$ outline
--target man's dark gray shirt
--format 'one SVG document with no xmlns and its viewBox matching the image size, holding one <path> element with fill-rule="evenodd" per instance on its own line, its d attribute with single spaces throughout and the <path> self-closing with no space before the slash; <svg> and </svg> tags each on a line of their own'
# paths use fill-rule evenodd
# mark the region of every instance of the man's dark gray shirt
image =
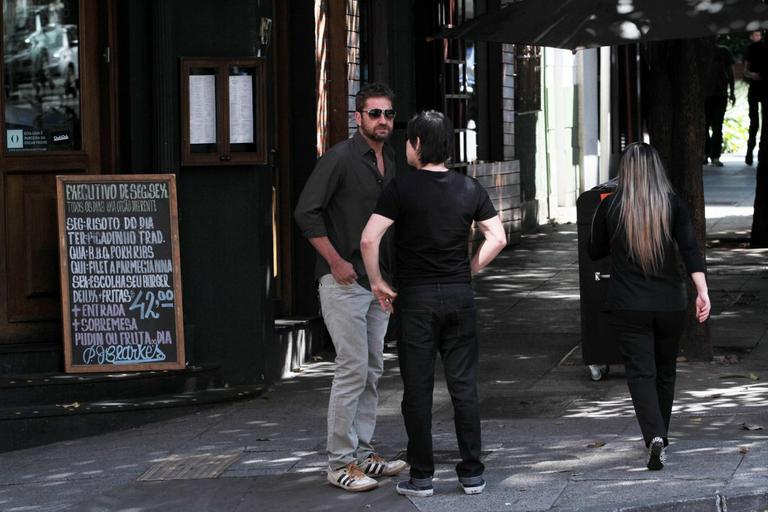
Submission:
<svg viewBox="0 0 768 512">
<path fill-rule="evenodd" d="M 341 257 L 352 264 L 358 276 L 358 283 L 369 288 L 360 248 L 361 234 L 371 215 L 384 188 L 395 175 L 394 151 L 386 142 L 383 149 L 385 172 L 383 177 L 377 167 L 375 153 L 360 133 L 356 132 L 354 136 L 333 146 L 319 159 L 302 192 L 294 213 L 296 221 L 304 236 L 310 238 L 327 236 Z M 380 265 L 384 279 L 391 279 L 393 246 L 391 234 L 387 233 L 380 245 Z M 329 265 L 322 256 L 318 254 L 315 269 L 316 279 L 331 273 Z"/>
</svg>

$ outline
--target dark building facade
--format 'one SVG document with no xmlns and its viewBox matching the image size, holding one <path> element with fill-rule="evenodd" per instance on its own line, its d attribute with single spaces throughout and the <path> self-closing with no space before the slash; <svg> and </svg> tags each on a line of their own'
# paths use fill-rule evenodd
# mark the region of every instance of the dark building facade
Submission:
<svg viewBox="0 0 768 512">
<path fill-rule="evenodd" d="M 380 81 L 390 84 L 396 93 L 397 116 L 392 142 L 397 152 L 398 172 L 408 172 L 403 150 L 407 120 L 418 111 L 432 108 L 447 112 L 456 126 L 456 150 L 451 164 L 484 184 L 502 218 L 511 243 L 516 243 L 525 224 L 536 226 L 537 208 L 539 113 L 546 107 L 542 92 L 542 52 L 533 47 L 445 40 L 434 37 L 445 27 L 456 25 L 504 2 L 492 0 L 3 0 L 3 147 L 0 153 L 0 236 L 4 265 L 0 265 L 0 391 L 22 405 L 25 396 L 49 396 L 51 402 L 162 396 L 183 392 L 201 395 L 213 388 L 230 389 L 221 399 L 243 398 L 287 374 L 323 342 L 313 271 L 314 252 L 295 227 L 291 211 L 319 155 L 354 131 L 354 95 L 363 82 Z M 159 173 L 175 174 L 178 192 L 178 213 L 186 359 L 186 370 L 119 377 L 134 383 L 121 388 L 107 375 L 83 376 L 88 388 L 55 386 L 50 382 L 69 382 L 64 374 L 55 179 L 56 175 L 121 175 Z M 261 163 L 233 163 L 226 158 L 197 165 L 182 164 L 187 97 L 182 96 L 182 61 L 186 59 L 260 59 L 264 70 L 264 101 L 256 112 L 264 127 L 255 134 L 267 150 Z M 34 427 L 19 426 L 16 445 L 27 444 Z M 81 422 L 109 427 L 129 424 L 121 420 L 99 422 L 91 418 Z M 0 405 L 0 420 L 20 415 Z M 69 135 L 66 144 L 53 144 L 64 133 Z"/>
<path fill-rule="evenodd" d="M 262 58 L 265 64 L 267 109 L 257 113 L 267 128 L 255 134 L 272 151 L 278 140 L 275 45 L 275 8 L 272 1 L 200 1 L 3 0 L 3 148 L 0 152 L 0 237 L 3 257 L 0 269 L 0 396 L 0 419 L 11 434 L 0 448 L 11 449 L 66 435 L 50 425 L 67 424 L 71 435 L 132 424 L 116 410 L 131 401 L 139 411 L 159 408 L 147 399 L 188 393 L 177 404 L 190 406 L 212 388 L 242 390 L 241 396 L 250 396 L 263 384 L 276 378 L 273 296 L 273 212 L 276 160 L 272 153 L 264 164 L 181 166 L 181 58 Z M 55 179 L 57 175 L 117 175 L 171 173 L 176 176 L 187 369 L 176 372 L 152 372 L 145 375 L 105 374 L 81 375 L 76 379 L 64 375 Z M 84 415 L 79 423 L 71 418 L 78 411 L 57 409 L 56 403 L 77 403 L 90 410 L 89 404 L 111 400 L 100 415 Z M 37 422 L 27 416 L 26 406 L 36 406 Z M 238 393 L 221 393 L 222 399 L 238 398 Z"/>
<path fill-rule="evenodd" d="M 62 368 L 54 177 L 58 174 L 102 174 L 173 173 L 177 176 L 185 323 L 190 362 L 219 364 L 233 385 L 263 379 L 265 356 L 272 338 L 270 288 L 273 166 L 267 165 L 210 166 L 181 167 L 179 62 L 182 57 L 249 57 L 272 50 L 270 44 L 261 49 L 258 32 L 261 18 L 273 18 L 272 2 L 146 1 L 120 2 L 77 1 L 45 2 L 6 0 L 4 4 L 5 98 L 5 145 L 2 157 L 3 241 L 7 263 L 3 268 L 0 331 L 0 367 L 4 373 L 57 372 Z M 62 125 L 80 138 L 66 148 L 43 144 L 17 151 L 7 145 L 13 131 L 48 133 Z M 68 47 L 77 50 L 71 58 L 76 70 L 60 72 L 34 59 L 53 59 L 64 50 L 48 40 L 63 37 L 56 30 L 70 30 Z M 24 31 L 34 39 L 35 23 L 45 32 L 37 55 L 24 56 Z M 266 112 L 268 147 L 275 147 L 275 108 Z M 29 58 L 32 71 L 24 76 L 21 65 L 11 66 L 15 58 Z M 274 104 L 274 80 L 269 80 L 268 100 Z M 29 111 L 43 118 L 42 122 L 24 119 Z M 268 67 L 275 61 L 267 54 Z"/>
</svg>

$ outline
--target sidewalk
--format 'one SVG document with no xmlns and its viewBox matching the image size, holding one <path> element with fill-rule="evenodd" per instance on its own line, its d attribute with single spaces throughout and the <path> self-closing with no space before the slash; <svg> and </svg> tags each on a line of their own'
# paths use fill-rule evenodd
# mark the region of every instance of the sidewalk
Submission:
<svg viewBox="0 0 768 512">
<path fill-rule="evenodd" d="M 345 493 L 325 483 L 325 416 L 333 363 L 320 360 L 258 399 L 212 408 L 197 414 L 139 428 L 0 455 L 0 510 L 5 511 L 331 511 L 381 510 L 394 511 L 725 511 L 737 512 L 768 509 L 768 250 L 751 250 L 738 246 L 748 236 L 755 172 L 733 160 L 720 169 L 704 168 L 711 247 L 708 254 L 713 315 L 710 321 L 715 363 L 680 363 L 668 463 L 662 472 L 647 472 L 640 436 L 620 365 L 599 382 L 591 381 L 579 357 L 579 295 L 575 225 L 547 226 L 538 234 L 525 236 L 520 246 L 506 251 L 477 281 L 481 351 L 480 382 L 487 489 L 481 496 L 461 495 L 453 469 L 457 456 L 450 400 L 438 370 L 434 409 L 434 444 L 437 466 L 434 497 L 407 499 L 394 494 L 395 478 L 383 480 L 378 490 L 359 494 Z M 393 346 L 387 348 L 385 373 L 381 381 L 377 444 L 381 452 L 390 457 L 405 449 L 406 438 L 399 409 L 401 388 Z"/>
</svg>

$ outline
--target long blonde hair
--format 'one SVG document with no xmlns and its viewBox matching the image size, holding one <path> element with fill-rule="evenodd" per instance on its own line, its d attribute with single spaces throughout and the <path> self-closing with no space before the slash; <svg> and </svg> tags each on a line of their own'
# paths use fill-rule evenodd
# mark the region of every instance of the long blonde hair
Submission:
<svg viewBox="0 0 768 512">
<path fill-rule="evenodd" d="M 632 143 L 625 149 L 619 164 L 617 197 L 619 206 L 619 223 L 624 229 L 629 257 L 633 262 L 639 266 L 645 275 L 657 273 L 663 263 L 665 242 L 670 239 L 670 195 L 673 191 L 657 151 L 650 145 L 643 143 Z"/>
</svg>

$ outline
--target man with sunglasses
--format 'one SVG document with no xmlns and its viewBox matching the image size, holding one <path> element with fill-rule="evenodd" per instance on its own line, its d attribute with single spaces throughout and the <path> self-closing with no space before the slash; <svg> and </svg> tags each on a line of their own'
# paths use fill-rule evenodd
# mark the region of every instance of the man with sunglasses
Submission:
<svg viewBox="0 0 768 512">
<path fill-rule="evenodd" d="M 366 491 L 379 486 L 374 477 L 396 475 L 407 466 L 403 460 L 388 461 L 376 453 L 371 443 L 375 426 L 378 400 L 377 385 L 383 370 L 383 345 L 390 314 L 382 308 L 371 292 L 360 250 L 361 233 L 372 212 L 383 189 L 393 179 L 395 171 L 394 153 L 387 141 L 392 131 L 395 114 L 392 105 L 394 95 L 390 88 L 381 84 L 368 84 L 357 93 L 355 119 L 359 129 L 352 137 L 333 146 L 318 161 L 302 192 L 295 210 L 295 221 L 318 253 L 315 275 L 319 282 L 319 292 L 322 314 L 336 351 L 336 366 L 329 400 L 327 448 L 329 466 L 327 480 L 333 485 L 349 491 Z M 391 276 L 392 242 L 387 238 L 382 244 L 381 273 Z"/>
</svg>

